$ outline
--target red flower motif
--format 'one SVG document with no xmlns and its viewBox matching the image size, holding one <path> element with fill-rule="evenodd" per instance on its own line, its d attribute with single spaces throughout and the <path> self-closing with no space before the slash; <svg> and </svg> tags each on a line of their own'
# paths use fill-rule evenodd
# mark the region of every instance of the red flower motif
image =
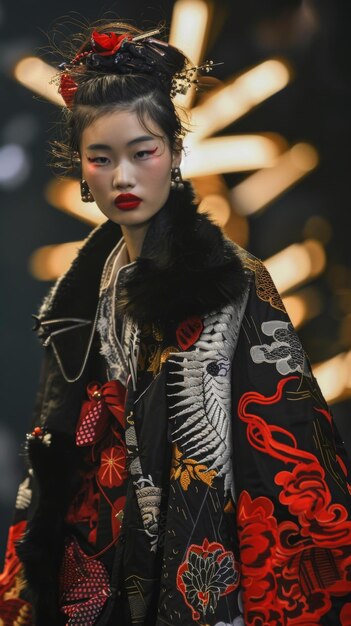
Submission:
<svg viewBox="0 0 351 626">
<path fill-rule="evenodd" d="M 98 471 L 98 478 L 101 484 L 102 485 L 110 488 L 119 486 L 123 483 L 127 476 L 126 465 L 126 452 L 123 445 L 108 448 L 102 452 L 101 457 L 100 467 Z"/>
<path fill-rule="evenodd" d="M 126 40 L 130 41 L 132 39 L 132 35 L 126 33 L 118 35 L 118 34 L 113 32 L 105 33 L 100 33 L 94 30 L 91 37 L 91 44 L 93 52 L 97 53 L 101 56 L 109 56 L 115 54 L 120 48 L 123 42 Z"/>
<path fill-rule="evenodd" d="M 176 336 L 178 344 L 182 350 L 186 350 L 192 346 L 199 338 L 202 333 L 203 329 L 203 323 L 200 317 L 194 316 L 190 317 L 179 324 L 176 331 Z"/>
</svg>

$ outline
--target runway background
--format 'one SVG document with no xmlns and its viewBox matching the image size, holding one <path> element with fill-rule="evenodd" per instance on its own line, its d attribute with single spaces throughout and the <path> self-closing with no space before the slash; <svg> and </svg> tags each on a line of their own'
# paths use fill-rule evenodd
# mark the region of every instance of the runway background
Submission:
<svg viewBox="0 0 351 626">
<path fill-rule="evenodd" d="M 327 1 L 275 0 L 220 0 L 214 3 L 213 22 L 205 57 L 225 62 L 216 69 L 216 76 L 224 80 L 268 58 L 280 56 L 290 62 L 294 76 L 288 86 L 219 134 L 273 132 L 280 133 L 290 144 L 303 141 L 314 145 L 319 155 L 319 167 L 258 214 L 248 219 L 249 235 L 247 246 L 258 257 L 266 259 L 287 246 L 311 236 L 322 239 L 327 255 L 327 264 L 323 273 L 311 283 L 318 293 L 322 304 L 320 313 L 300 328 L 299 334 L 312 362 L 319 363 L 351 349 L 350 161 L 351 127 L 350 123 L 351 99 L 348 22 L 348 2 L 340 0 Z M 38 376 L 41 349 L 31 329 L 31 317 L 49 287 L 49 283 L 37 280 L 30 274 L 28 261 L 34 250 L 43 245 L 82 240 L 91 229 L 88 225 L 50 206 L 43 192 L 53 175 L 48 166 L 48 141 L 54 138 L 58 109 L 19 84 L 12 75 L 13 67 L 22 56 L 40 53 L 61 17 L 72 15 L 72 9 L 90 20 L 102 17 L 105 11 L 112 11 L 116 16 L 133 20 L 141 28 L 162 20 L 169 24 L 174 3 L 170 1 L 123 0 L 105 5 L 91 0 L 79 1 L 63 0 L 59 3 L 43 3 L 36 0 L 19 3 L 8 1 L 0 3 L 0 60 L 1 82 L 0 155 L 1 269 L 1 350 L 0 497 L 0 548 L 3 552 L 17 485 L 21 474 L 21 444 L 30 422 Z M 350 398 L 333 404 L 335 419 L 351 452 Z M 242 181 L 243 173 L 224 176 L 229 189 Z M 15 161 L 17 169 L 10 169 Z"/>
</svg>

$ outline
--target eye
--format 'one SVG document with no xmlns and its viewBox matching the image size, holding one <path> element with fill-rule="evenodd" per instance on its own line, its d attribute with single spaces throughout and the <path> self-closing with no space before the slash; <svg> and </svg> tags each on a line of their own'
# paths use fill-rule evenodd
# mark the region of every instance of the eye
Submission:
<svg viewBox="0 0 351 626">
<path fill-rule="evenodd" d="M 101 156 L 99 157 L 87 157 L 88 162 L 97 164 L 98 165 L 106 165 L 109 161 L 110 160 L 106 157 Z"/>
<path fill-rule="evenodd" d="M 155 153 L 157 149 L 157 147 L 151 150 L 142 150 L 138 151 L 135 155 L 135 159 L 136 158 L 140 160 L 144 160 Z"/>
</svg>

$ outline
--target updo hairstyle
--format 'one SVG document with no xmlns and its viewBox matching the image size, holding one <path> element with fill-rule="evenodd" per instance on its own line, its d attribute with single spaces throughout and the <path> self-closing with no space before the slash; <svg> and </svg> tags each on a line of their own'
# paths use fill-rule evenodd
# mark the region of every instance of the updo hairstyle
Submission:
<svg viewBox="0 0 351 626">
<path fill-rule="evenodd" d="M 143 38 L 144 32 L 128 24 L 120 22 L 111 22 L 100 25 L 77 37 L 82 44 L 71 51 L 71 61 L 60 66 L 62 87 L 62 73 L 75 84 L 73 96 L 64 114 L 65 135 L 63 142 L 55 142 L 54 149 L 55 164 L 72 171 L 79 161 L 81 137 L 84 129 L 101 116 L 116 111 L 128 111 L 136 113 L 140 122 L 148 132 L 151 132 L 147 124 L 150 119 L 162 129 L 163 137 L 167 138 L 171 150 L 181 150 L 183 137 L 186 131 L 176 110 L 171 96 L 174 95 L 174 76 L 181 75 L 189 64 L 188 59 L 177 48 L 152 37 Z M 96 48 L 92 47 L 92 32 L 98 40 L 104 41 L 103 35 L 107 35 L 107 44 L 112 33 L 118 36 L 127 35 L 117 53 L 95 52 Z M 131 41 L 133 37 L 138 37 L 136 42 Z"/>
</svg>

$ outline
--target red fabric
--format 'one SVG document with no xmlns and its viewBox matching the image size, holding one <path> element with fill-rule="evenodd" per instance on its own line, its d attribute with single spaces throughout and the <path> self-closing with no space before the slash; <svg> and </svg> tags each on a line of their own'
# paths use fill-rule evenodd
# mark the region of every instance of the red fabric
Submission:
<svg viewBox="0 0 351 626">
<path fill-rule="evenodd" d="M 22 567 L 15 550 L 15 544 L 24 534 L 26 527 L 26 522 L 22 521 L 10 527 L 9 531 L 7 547 L 5 559 L 4 569 L 0 576 L 0 619 L 1 626 L 12 626 L 15 624 L 26 626 L 31 624 L 31 606 L 19 596 L 23 586 Z"/>
<path fill-rule="evenodd" d="M 63 72 L 60 77 L 60 83 L 58 91 L 61 95 L 65 103 L 68 108 L 72 108 L 74 97 L 78 87 L 78 85 L 73 79 L 69 73 Z"/>
<path fill-rule="evenodd" d="M 76 431 L 76 442 L 78 446 L 89 446 L 94 444 L 101 440 L 105 433 L 108 425 L 111 414 L 115 417 L 122 428 L 125 429 L 124 416 L 124 407 L 126 394 L 126 390 L 120 382 L 115 380 L 108 382 L 101 386 L 99 382 L 91 382 L 87 387 L 87 392 L 89 399 L 83 403 Z"/>
<path fill-rule="evenodd" d="M 61 573 L 61 610 L 68 618 L 68 626 L 93 626 L 95 623 L 107 599 L 111 594 L 108 572 L 105 567 L 100 561 L 88 558 L 81 549 L 76 540 L 74 539 L 66 546 Z"/>
<path fill-rule="evenodd" d="M 97 53 L 101 56 L 110 56 L 116 53 L 120 48 L 123 42 L 126 40 L 130 41 L 132 39 L 132 35 L 126 33 L 118 35 L 118 34 L 113 32 L 105 33 L 100 33 L 96 31 L 93 31 L 91 39 L 92 50 Z"/>
<path fill-rule="evenodd" d="M 98 471 L 98 478 L 101 485 L 111 488 L 120 486 L 127 479 L 126 460 L 126 452 L 124 444 L 105 449 L 101 454 L 100 467 Z"/>
<path fill-rule="evenodd" d="M 186 350 L 190 348 L 199 338 L 202 333 L 203 329 L 203 323 L 200 317 L 193 316 L 187 319 L 179 324 L 176 331 L 176 335 L 177 341 L 182 350 Z"/>
</svg>

